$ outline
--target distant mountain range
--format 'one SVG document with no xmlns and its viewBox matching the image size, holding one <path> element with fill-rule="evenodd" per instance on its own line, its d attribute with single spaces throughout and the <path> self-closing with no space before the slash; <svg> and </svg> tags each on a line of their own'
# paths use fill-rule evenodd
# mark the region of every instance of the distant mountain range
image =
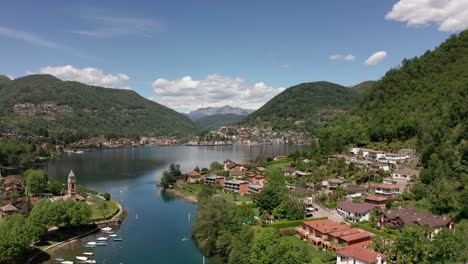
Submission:
<svg viewBox="0 0 468 264">
<path fill-rule="evenodd" d="M 237 115 L 244 116 L 248 115 L 253 112 L 255 111 L 253 110 L 240 108 L 238 107 L 232 107 L 228 105 L 221 107 L 213 107 L 201 108 L 190 112 L 186 115 L 189 117 L 194 121 L 206 116 L 219 115 Z"/>
<path fill-rule="evenodd" d="M 225 114 L 216 114 L 218 115 L 213 115 L 205 116 L 201 118 L 196 120 L 195 123 L 203 130 L 207 130 L 220 127 L 223 126 L 235 124 L 247 117 L 245 115 Z"/>
<path fill-rule="evenodd" d="M 51 75 L 30 75 L 12 80 L 4 76 L 0 76 L 0 128 L 8 128 L 16 131 L 42 135 L 57 135 L 69 133 L 86 136 L 101 135 L 132 136 L 146 135 L 165 136 L 186 136 L 197 133 L 199 129 L 189 118 L 175 111 L 143 97 L 131 90 L 116 89 L 93 86 L 71 81 L 63 81 Z"/>
</svg>

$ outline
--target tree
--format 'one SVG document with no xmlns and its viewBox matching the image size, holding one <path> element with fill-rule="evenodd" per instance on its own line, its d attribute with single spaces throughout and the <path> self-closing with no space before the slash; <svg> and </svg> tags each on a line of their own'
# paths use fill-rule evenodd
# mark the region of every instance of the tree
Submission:
<svg viewBox="0 0 468 264">
<path fill-rule="evenodd" d="M 267 176 L 268 180 L 265 185 L 264 191 L 257 195 L 256 200 L 257 206 L 263 210 L 271 211 L 275 208 L 282 202 L 287 195 L 287 189 L 282 172 L 279 168 L 270 172 Z"/>
<path fill-rule="evenodd" d="M 213 171 L 221 170 L 223 169 L 223 165 L 220 163 L 216 161 L 215 161 L 211 163 L 210 166 L 210 170 Z"/>
<path fill-rule="evenodd" d="M 48 188 L 48 181 L 47 172 L 43 170 L 36 170 L 30 169 L 25 172 L 25 183 L 28 195 L 32 196 L 40 194 L 46 192 Z"/>
<path fill-rule="evenodd" d="M 37 239 L 34 235 L 35 233 L 30 231 L 31 226 L 27 224 L 26 219 L 20 214 L 16 214 L 11 216 L 6 217 L 0 224 L 0 259 L 8 257 L 14 257 L 23 256 L 31 247 L 33 241 Z"/>
<path fill-rule="evenodd" d="M 242 264 L 249 263 L 251 254 L 252 245 L 254 237 L 253 231 L 250 226 L 243 226 L 241 231 L 239 235 L 235 236 L 232 240 L 231 250 L 228 259 L 228 264 Z"/>
<path fill-rule="evenodd" d="M 402 230 L 401 235 L 397 239 L 396 243 L 397 247 L 397 257 L 398 263 L 409 263 L 407 264 L 416 263 L 427 263 L 427 259 L 429 251 L 429 241 L 426 237 L 424 230 L 416 224 L 407 224 Z"/>
<path fill-rule="evenodd" d="M 453 232 L 445 228 L 443 228 L 434 238 L 431 243 L 430 252 L 431 253 L 429 259 L 431 263 L 462 263 L 462 243 L 456 239 L 456 237 Z"/>
<path fill-rule="evenodd" d="M 111 199 L 111 194 L 110 194 L 106 192 L 107 193 L 105 193 L 102 195 L 104 199 L 108 201 L 109 200 Z"/>
<path fill-rule="evenodd" d="M 257 236 L 252 246 L 252 252 L 250 260 L 250 264 L 257 264 L 276 263 L 278 255 L 278 246 L 279 234 L 277 230 L 273 228 L 268 227 L 262 229 Z"/>
<path fill-rule="evenodd" d="M 50 192 L 54 195 L 60 195 L 64 189 L 64 188 L 63 184 L 58 181 L 54 180 L 53 180 L 48 183 L 48 188 L 49 192 Z"/>
</svg>

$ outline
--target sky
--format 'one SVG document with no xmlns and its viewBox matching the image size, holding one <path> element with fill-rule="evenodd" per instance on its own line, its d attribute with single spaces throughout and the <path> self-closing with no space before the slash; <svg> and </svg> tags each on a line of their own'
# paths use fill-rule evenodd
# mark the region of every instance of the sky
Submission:
<svg viewBox="0 0 468 264">
<path fill-rule="evenodd" d="M 421 55 L 427 50 L 433 49 L 451 35 L 468 28 L 468 0 L 301 0 L 282 1 L 272 0 L 203 0 L 139 1 L 95 0 L 69 1 L 53 0 L 30 1 L 4 1 L 0 10 L 0 73 L 14 78 L 37 73 L 51 74 L 63 80 L 74 80 L 92 85 L 133 90 L 145 97 L 181 112 L 187 112 L 201 107 L 230 105 L 255 110 L 286 88 L 303 82 L 328 81 L 348 86 L 367 80 L 378 80 L 390 69 L 398 66 L 403 59 Z"/>
</svg>

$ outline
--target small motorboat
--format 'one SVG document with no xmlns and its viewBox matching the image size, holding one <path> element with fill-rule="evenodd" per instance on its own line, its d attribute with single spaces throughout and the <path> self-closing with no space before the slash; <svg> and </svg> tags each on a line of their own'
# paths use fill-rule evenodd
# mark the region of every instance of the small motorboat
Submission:
<svg viewBox="0 0 468 264">
<path fill-rule="evenodd" d="M 189 239 L 185 237 L 181 239 L 181 241 L 185 241 L 189 240 Z"/>
<path fill-rule="evenodd" d="M 122 238 L 116 237 L 117 238 L 113 238 L 113 241 L 122 241 Z"/>
<path fill-rule="evenodd" d="M 110 234 L 114 234 L 116 232 L 112 231 L 104 231 L 105 233 Z"/>
<path fill-rule="evenodd" d="M 72 264 L 75 262 L 71 261 L 64 261 L 60 263 L 64 264 Z"/>
<path fill-rule="evenodd" d="M 108 232 L 106 231 L 112 231 L 112 228 L 110 227 L 105 227 L 100 230 Z"/>
<path fill-rule="evenodd" d="M 76 256 L 76 259 L 83 261 L 89 260 L 88 259 L 88 257 L 82 256 Z"/>
<path fill-rule="evenodd" d="M 92 256 L 95 254 L 92 252 L 84 252 L 81 254 L 88 256 Z"/>
<path fill-rule="evenodd" d="M 93 248 L 96 246 L 94 245 L 85 244 L 84 246 L 87 248 Z"/>
<path fill-rule="evenodd" d="M 108 244 L 105 242 L 98 242 L 97 241 L 96 246 L 105 246 Z"/>
<path fill-rule="evenodd" d="M 92 241 L 90 242 L 85 243 L 88 245 L 96 245 L 96 242 Z"/>
<path fill-rule="evenodd" d="M 57 262 L 62 262 L 66 259 L 60 258 L 55 258 L 54 260 Z"/>
<path fill-rule="evenodd" d="M 86 260 L 85 263 L 94 263 L 95 264 L 96 262 L 96 260 Z"/>
<path fill-rule="evenodd" d="M 100 241 L 107 241 L 108 239 L 108 237 L 98 237 L 97 240 Z"/>
<path fill-rule="evenodd" d="M 119 235 L 115 234 L 110 234 L 109 237 L 117 237 Z"/>
</svg>

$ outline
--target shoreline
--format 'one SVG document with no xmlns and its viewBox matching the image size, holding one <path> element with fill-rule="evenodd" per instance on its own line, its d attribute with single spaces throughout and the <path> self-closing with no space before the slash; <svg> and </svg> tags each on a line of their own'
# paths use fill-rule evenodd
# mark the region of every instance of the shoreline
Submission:
<svg viewBox="0 0 468 264">
<path fill-rule="evenodd" d="M 178 190 L 172 189 L 165 189 L 164 191 L 174 196 L 182 199 L 188 202 L 195 204 L 199 203 L 198 202 L 197 198 L 195 196 L 186 194 Z"/>
</svg>

